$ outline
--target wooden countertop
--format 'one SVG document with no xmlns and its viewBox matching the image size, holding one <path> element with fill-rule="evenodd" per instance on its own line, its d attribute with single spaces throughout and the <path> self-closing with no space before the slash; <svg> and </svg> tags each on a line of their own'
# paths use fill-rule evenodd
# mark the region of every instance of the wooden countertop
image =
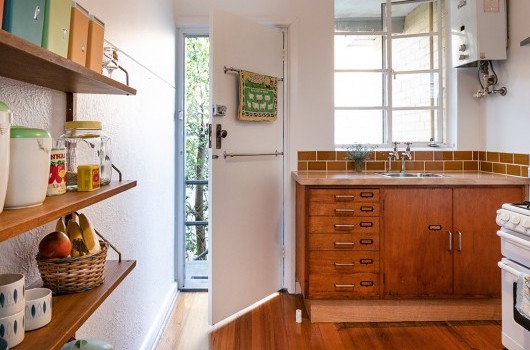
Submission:
<svg viewBox="0 0 530 350">
<path fill-rule="evenodd" d="M 433 186 L 476 185 L 484 186 L 491 185 L 530 185 L 530 178 L 512 176 L 478 172 L 457 172 L 453 173 L 449 172 L 443 173 L 445 177 L 425 178 L 390 178 L 379 175 L 377 173 L 367 172 L 360 174 L 352 172 L 308 171 L 294 171 L 291 176 L 296 182 L 302 185 L 351 185 L 358 186 L 362 185 L 377 186 Z"/>
</svg>

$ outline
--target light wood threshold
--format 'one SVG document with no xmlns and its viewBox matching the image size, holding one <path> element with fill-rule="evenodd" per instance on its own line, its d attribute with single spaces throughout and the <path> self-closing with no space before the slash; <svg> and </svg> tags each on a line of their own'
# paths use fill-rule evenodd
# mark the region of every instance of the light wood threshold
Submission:
<svg viewBox="0 0 530 350">
<path fill-rule="evenodd" d="M 329 322 L 333 323 L 342 322 L 397 322 L 420 321 L 453 321 L 476 320 L 501 320 L 501 299 L 454 299 L 432 300 L 309 300 L 305 299 L 306 308 L 310 316 L 311 322 Z"/>
</svg>

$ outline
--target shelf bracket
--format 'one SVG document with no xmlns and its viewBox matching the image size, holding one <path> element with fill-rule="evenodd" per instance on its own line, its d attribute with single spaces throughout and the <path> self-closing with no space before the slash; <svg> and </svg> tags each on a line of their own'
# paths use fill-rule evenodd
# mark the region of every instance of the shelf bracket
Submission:
<svg viewBox="0 0 530 350">
<path fill-rule="evenodd" d="M 74 93 L 72 92 L 66 92 L 66 121 L 74 121 L 76 112 L 76 97 Z"/>
</svg>

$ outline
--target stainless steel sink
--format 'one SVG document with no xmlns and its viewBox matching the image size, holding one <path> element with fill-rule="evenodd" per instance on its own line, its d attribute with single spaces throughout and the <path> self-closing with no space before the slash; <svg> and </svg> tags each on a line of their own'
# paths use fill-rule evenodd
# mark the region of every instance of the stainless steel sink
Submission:
<svg viewBox="0 0 530 350">
<path fill-rule="evenodd" d="M 395 173 L 378 173 L 378 176 L 379 175 L 392 178 L 437 178 L 443 177 L 447 176 L 443 174 L 431 173 L 405 173 L 397 172 Z"/>
</svg>

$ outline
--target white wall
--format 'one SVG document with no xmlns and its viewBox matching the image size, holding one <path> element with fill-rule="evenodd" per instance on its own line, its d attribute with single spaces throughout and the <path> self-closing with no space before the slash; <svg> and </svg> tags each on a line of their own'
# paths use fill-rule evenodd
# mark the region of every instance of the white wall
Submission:
<svg viewBox="0 0 530 350">
<path fill-rule="evenodd" d="M 124 258 L 137 260 L 137 266 L 124 281 L 89 319 L 79 331 L 76 337 L 93 337 L 107 339 L 118 349 L 136 349 L 149 348 L 167 310 L 169 302 L 176 291 L 174 276 L 174 162 L 175 30 L 173 4 L 168 0 L 158 0 L 154 2 L 118 0 L 87 0 L 80 3 L 106 22 L 106 37 L 141 64 L 123 56 L 123 63 L 130 73 L 130 84 L 139 91 L 136 96 L 77 95 L 77 116 L 80 120 L 94 119 L 103 121 L 103 128 L 112 137 L 113 159 L 127 179 L 139 180 L 136 188 L 83 210 L 92 220 L 97 229 L 121 250 Z M 0 101 L 5 101 L 14 112 L 15 123 L 49 129 L 55 138 L 61 134 L 65 116 L 65 97 L 63 93 L 0 77 Z M 0 272 L 23 272 L 29 284 L 39 278 L 34 258 L 40 238 L 53 229 L 53 225 L 49 224 L 0 244 Z M 116 259 L 116 255 L 109 251 L 109 259 Z M 119 72 L 115 72 L 116 77 L 122 79 Z"/>
<path fill-rule="evenodd" d="M 486 125 L 486 150 L 505 152 L 530 153 L 529 131 L 530 127 L 530 118 L 529 114 L 530 108 L 530 46 L 520 47 L 520 42 L 530 36 L 530 22 L 527 17 L 530 12 L 530 2 L 523 0 L 511 0 L 509 4 L 509 38 L 508 60 L 495 63 L 495 69 L 499 77 L 499 86 L 506 86 L 509 92 L 505 97 L 497 96 L 488 97 L 484 102 L 484 110 Z"/>
<path fill-rule="evenodd" d="M 295 253 L 294 220 L 295 216 L 294 203 L 294 187 L 289 175 L 292 170 L 296 170 L 297 151 L 318 149 L 325 150 L 334 149 L 333 98 L 333 46 L 334 6 L 333 1 L 309 0 L 293 0 L 289 1 L 275 0 L 266 1 L 252 0 L 210 0 L 201 2 L 182 0 L 175 0 L 177 24 L 181 27 L 204 26 L 208 24 L 209 9 L 213 7 L 264 23 L 288 27 L 288 61 L 287 88 L 289 105 L 287 107 L 287 143 L 286 196 L 286 232 L 285 236 L 286 254 L 285 285 L 290 292 L 294 292 L 294 263 Z"/>
</svg>

